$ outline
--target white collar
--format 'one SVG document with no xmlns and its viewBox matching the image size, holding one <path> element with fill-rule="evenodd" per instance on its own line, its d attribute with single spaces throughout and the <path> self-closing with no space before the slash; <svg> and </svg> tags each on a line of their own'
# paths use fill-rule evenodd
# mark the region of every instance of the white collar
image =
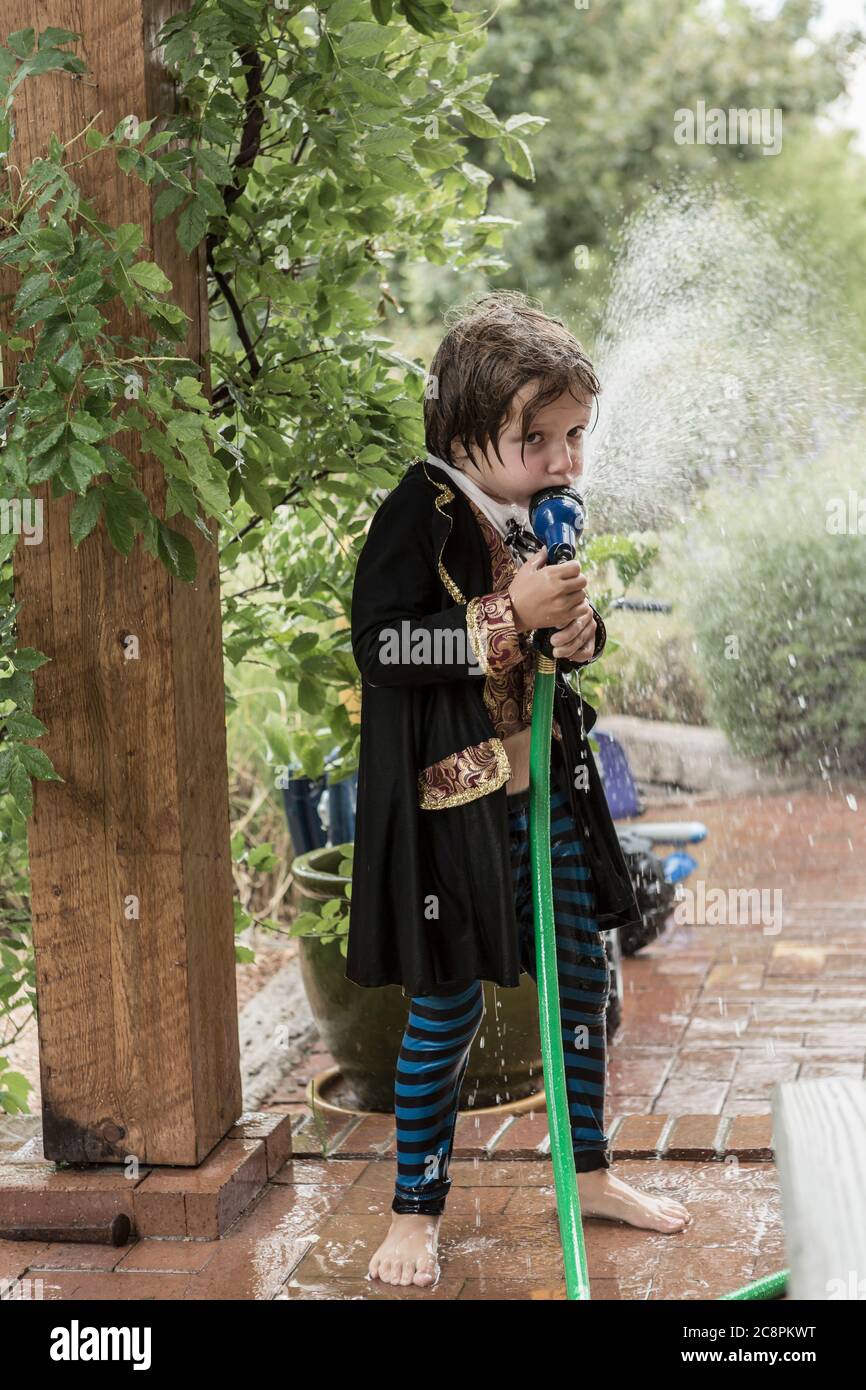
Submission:
<svg viewBox="0 0 866 1390">
<path fill-rule="evenodd" d="M 512 518 L 523 528 L 531 530 L 528 510 L 515 503 L 497 501 L 488 494 L 472 479 L 467 477 L 463 472 L 429 451 L 426 456 L 428 462 L 443 470 L 452 480 L 475 504 L 490 521 L 501 536 L 505 537 L 507 524 Z"/>
</svg>

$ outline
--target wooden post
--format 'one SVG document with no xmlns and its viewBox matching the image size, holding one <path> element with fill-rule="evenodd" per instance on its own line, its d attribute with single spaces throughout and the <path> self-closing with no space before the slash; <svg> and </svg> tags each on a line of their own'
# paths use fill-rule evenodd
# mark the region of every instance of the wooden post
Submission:
<svg viewBox="0 0 866 1390">
<path fill-rule="evenodd" d="M 47 484 L 37 494 L 43 499 L 44 539 L 40 545 L 18 545 L 14 556 L 20 644 L 38 648 L 52 659 L 36 674 L 36 713 L 50 730 L 40 743 L 66 782 L 37 783 L 29 836 L 37 978 L 44 1151 L 48 1159 L 120 1163 L 130 1153 L 146 1164 L 198 1164 L 241 1114 L 218 556 L 196 529 L 179 515 L 170 520 L 196 547 L 199 574 L 193 586 L 174 579 L 137 544 L 127 561 L 112 548 L 101 523 L 76 553 L 67 531 L 71 498 L 52 503 Z M 184 6 L 183 0 L 3 0 L 2 36 L 21 28 L 65 27 L 84 35 L 76 51 L 89 63 L 87 82 L 56 73 L 25 80 L 15 107 L 16 140 L 10 160 L 23 166 L 46 147 L 52 130 L 67 141 L 101 111 L 99 128 L 108 132 L 125 116 L 148 117 L 173 111 L 173 93 L 154 41 L 162 21 Z M 146 254 L 160 265 L 174 285 L 173 299 L 192 319 L 185 353 L 204 364 L 208 345 L 204 251 L 186 257 L 176 242 L 171 220 L 152 222 L 152 189 L 116 170 L 111 153 L 100 152 L 82 167 L 80 183 L 106 222 L 141 224 Z M 162 516 L 164 484 L 159 467 L 127 445 L 139 485 Z M 148 334 L 145 320 L 131 322 L 121 307 L 108 331 Z M 137 639 L 138 658 L 128 659 L 130 634 Z"/>
<path fill-rule="evenodd" d="M 866 1084 L 858 1077 L 832 1076 L 781 1083 L 772 1091 L 773 1139 L 784 1216 L 785 1258 L 778 1258 L 778 1267 L 791 1269 L 787 1284 L 787 1296 L 794 1301 L 861 1300 L 866 1296 L 866 1196 L 862 1179 L 866 1162 Z"/>
</svg>

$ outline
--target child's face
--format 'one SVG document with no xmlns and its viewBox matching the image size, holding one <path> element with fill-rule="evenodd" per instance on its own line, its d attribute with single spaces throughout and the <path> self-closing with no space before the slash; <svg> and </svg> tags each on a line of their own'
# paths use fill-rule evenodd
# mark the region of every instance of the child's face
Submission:
<svg viewBox="0 0 866 1390">
<path fill-rule="evenodd" d="M 591 416 L 591 403 L 582 404 L 567 391 L 547 405 L 535 417 L 528 433 L 522 460 L 519 417 L 523 404 L 533 393 L 536 383 L 529 382 L 511 398 L 507 420 L 499 439 L 500 462 L 490 442 L 484 455 L 474 446 L 469 460 L 456 439 L 452 443 L 452 459 L 488 493 L 499 500 L 526 506 L 534 493 L 546 487 L 575 485 L 583 470 L 583 437 Z"/>
</svg>

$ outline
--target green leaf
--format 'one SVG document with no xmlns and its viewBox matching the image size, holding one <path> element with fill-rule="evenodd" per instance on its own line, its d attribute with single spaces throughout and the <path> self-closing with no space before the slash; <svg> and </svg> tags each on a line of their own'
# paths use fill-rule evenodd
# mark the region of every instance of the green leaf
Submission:
<svg viewBox="0 0 866 1390">
<path fill-rule="evenodd" d="M 178 220 L 177 235 L 178 241 L 188 255 L 197 246 L 207 231 L 209 223 L 209 215 L 205 207 L 199 199 L 195 199 L 185 207 Z"/>
<path fill-rule="evenodd" d="M 27 744 L 21 744 L 18 749 L 18 756 L 21 764 L 31 776 L 43 781 L 50 780 L 63 780 L 54 768 L 52 763 L 44 752 Z"/>
<path fill-rule="evenodd" d="M 0 680 L 0 700 L 10 700 L 25 709 L 32 709 L 33 695 L 33 682 L 31 677 L 23 672 L 16 671 L 13 675 Z M 2 746 L 0 746 L 0 755 L 2 755 Z"/>
<path fill-rule="evenodd" d="M 52 478 L 58 473 L 67 461 L 68 455 L 62 445 L 52 449 L 41 457 L 40 461 L 36 463 L 32 462 L 29 471 L 29 481 L 31 485 L 36 485 Z"/>
<path fill-rule="evenodd" d="M 456 23 L 447 6 L 442 0 L 401 0 L 400 8 L 411 26 L 419 32 L 431 37 L 445 29 L 452 29 L 456 27 Z"/>
<path fill-rule="evenodd" d="M 107 530 L 112 543 L 119 552 L 125 555 L 129 554 L 134 543 L 135 529 L 127 507 L 124 489 L 113 487 L 105 487 L 100 489 Z"/>
<path fill-rule="evenodd" d="M 61 393 L 65 395 L 72 391 L 75 381 L 75 376 L 70 372 L 61 367 L 58 362 L 57 364 L 49 362 L 48 367 L 49 376 Z"/>
<path fill-rule="evenodd" d="M 34 458 L 42 455 L 54 446 L 64 433 L 65 429 L 65 422 L 61 421 L 36 434 L 28 440 L 30 456 Z"/>
<path fill-rule="evenodd" d="M 157 523 L 158 535 L 158 553 L 164 564 L 174 576 L 186 581 L 193 581 L 197 571 L 197 562 L 194 548 L 189 540 L 180 533 L 173 530 L 158 519 Z"/>
<path fill-rule="evenodd" d="M 16 311 L 20 311 L 39 298 L 51 286 L 53 276 L 47 272 L 39 272 L 28 276 L 23 280 L 16 297 L 14 306 Z"/>
<path fill-rule="evenodd" d="M 539 132 L 545 125 L 549 124 L 548 118 L 524 112 L 510 116 L 505 122 L 505 127 L 509 133 L 520 132 L 522 136 L 531 136 Z"/>
<path fill-rule="evenodd" d="M 58 360 L 57 365 L 75 377 L 79 374 L 83 365 L 83 353 L 79 344 L 73 343 L 61 356 Z"/>
<path fill-rule="evenodd" d="M 14 662 L 16 669 L 20 671 L 29 672 L 39 668 L 49 660 L 44 654 L 33 648 L 20 648 L 15 651 Z"/>
<path fill-rule="evenodd" d="M 398 127 L 391 130 L 374 130 L 369 133 L 362 148 L 364 154 L 375 157 L 386 156 L 402 152 L 406 145 L 406 134 L 405 129 Z M 406 166 L 406 172 L 410 173 L 410 166 Z M 322 187 L 331 187 L 328 183 Z M 388 168 L 384 163 L 381 167 Z"/>
<path fill-rule="evenodd" d="M 507 162 L 513 171 L 523 178 L 534 179 L 535 175 L 533 163 L 528 147 L 522 139 L 510 136 L 500 139 L 499 143 Z"/>
<path fill-rule="evenodd" d="M 76 440 L 69 445 L 69 465 L 77 485 L 76 490 L 83 493 L 87 487 L 92 477 L 105 471 L 105 467 L 101 456 L 92 445 Z"/>
<path fill-rule="evenodd" d="M 350 68 L 346 67 L 342 75 L 358 95 L 374 105 L 392 109 L 401 105 L 401 99 L 394 89 L 393 82 L 384 74 L 371 69 Z"/>
<path fill-rule="evenodd" d="M 500 134 L 500 123 L 494 112 L 481 102 L 458 102 L 458 108 L 462 115 L 468 131 L 475 136 L 482 138 L 488 138 Z"/>
<path fill-rule="evenodd" d="M 175 478 L 170 478 L 166 494 L 165 515 L 170 518 L 179 511 L 190 520 L 195 520 L 198 510 L 198 506 L 195 494 L 191 486 L 183 480 Z"/>
<path fill-rule="evenodd" d="M 201 382 L 195 376 L 183 376 L 175 383 L 174 390 L 177 396 L 187 404 L 193 405 L 202 410 L 206 410 L 208 407 L 206 399 L 203 393 Z"/>
<path fill-rule="evenodd" d="M 33 53 L 36 41 L 34 28 L 29 28 L 11 33 L 6 40 L 7 45 L 21 58 L 27 58 Z"/>
<path fill-rule="evenodd" d="M 208 217 L 213 216 L 219 217 L 225 215 L 225 204 L 224 199 L 215 183 L 209 178 L 203 175 L 196 182 L 196 192 L 198 196 L 198 200 Z"/>
<path fill-rule="evenodd" d="M 152 154 L 176 138 L 176 130 L 168 129 L 157 133 L 150 138 L 143 147 L 147 154 Z"/>
<path fill-rule="evenodd" d="M 26 309 L 20 311 L 17 327 L 22 328 L 33 327 L 42 320 L 46 320 L 57 314 L 65 308 L 63 300 L 59 295 L 52 295 L 29 304 Z"/>
<path fill-rule="evenodd" d="M 301 709 L 310 714 L 316 715 L 320 713 L 322 702 L 316 685 L 304 676 L 299 683 L 298 690 L 298 703 Z"/>
<path fill-rule="evenodd" d="M 118 226 L 115 233 L 115 248 L 119 255 L 131 254 L 138 250 L 143 241 L 143 232 L 141 227 L 134 223 L 123 223 Z"/>
<path fill-rule="evenodd" d="M 278 861 L 274 853 L 272 844 L 265 843 L 255 847 L 247 856 L 247 862 L 250 868 L 260 869 L 266 872 L 272 869 Z"/>
<path fill-rule="evenodd" d="M 365 0 L 332 0 L 331 4 L 326 1 L 321 7 L 326 13 L 328 27 L 335 30 L 340 29 L 358 19 L 364 12 L 366 7 Z"/>
<path fill-rule="evenodd" d="M 27 818 L 31 815 L 33 807 L 33 796 L 30 778 L 25 768 L 18 762 L 13 767 L 9 777 L 9 787 L 18 810 Z"/>
<path fill-rule="evenodd" d="M 155 201 L 153 211 L 154 221 L 160 221 L 173 212 L 187 197 L 187 190 L 171 186 L 161 191 Z"/>
<path fill-rule="evenodd" d="M 28 471 L 26 458 L 20 445 L 13 442 L 5 446 L 0 453 L 0 465 L 4 470 L 9 479 L 18 486 L 23 488 L 27 486 Z"/>
<path fill-rule="evenodd" d="M 103 423 L 86 412 L 77 411 L 71 420 L 71 429 L 75 438 L 86 443 L 94 443 L 104 437 L 106 429 Z"/>
<path fill-rule="evenodd" d="M 53 226 L 43 227 L 32 236 L 32 243 L 35 249 L 46 252 L 53 257 L 72 253 L 74 249 L 74 242 L 71 230 L 66 222 L 61 222 Z"/>
<path fill-rule="evenodd" d="M 197 492 L 205 508 L 209 515 L 222 519 L 230 505 L 227 483 L 224 476 L 217 478 L 199 467 L 193 470 L 193 478 Z"/>
<path fill-rule="evenodd" d="M 77 275 L 66 290 L 66 300 L 71 305 L 78 306 L 98 298 L 103 291 L 104 281 L 100 270 L 92 268 L 86 268 L 83 272 Z"/>
<path fill-rule="evenodd" d="M 69 522 L 71 536 L 76 549 L 83 540 L 94 529 L 102 510 L 102 494 L 98 488 L 93 488 L 76 500 L 71 512 Z"/>
<path fill-rule="evenodd" d="M 76 312 L 73 322 L 74 329 L 79 338 L 86 340 L 95 338 L 104 326 L 105 321 L 95 306 L 86 304 Z"/>
<path fill-rule="evenodd" d="M 270 519 L 273 514 L 273 505 L 268 488 L 258 480 L 245 473 L 242 479 L 242 488 L 245 498 L 256 511 L 264 517 Z"/>
<path fill-rule="evenodd" d="M 164 301 L 153 301 L 147 310 L 149 317 L 154 320 L 161 320 L 165 326 L 164 330 L 171 336 L 179 340 L 183 339 L 185 331 L 184 326 L 188 319 L 184 311 L 177 305 Z"/>
<path fill-rule="evenodd" d="M 232 179 L 232 171 L 230 165 L 223 155 L 214 150 L 206 148 L 199 148 L 196 152 L 196 160 L 200 169 L 217 185 L 228 184 Z"/>
<path fill-rule="evenodd" d="M 172 287 L 171 281 L 165 275 L 161 269 L 153 262 L 138 261 L 127 267 L 127 273 L 133 281 L 152 293 L 164 293 L 170 291 Z"/>
<path fill-rule="evenodd" d="M 29 739 L 42 736 L 47 732 L 46 726 L 34 715 L 21 711 L 16 711 L 5 720 L 6 735 L 16 739 Z"/>
<path fill-rule="evenodd" d="M 338 40 L 338 49 L 340 57 L 357 59 L 375 56 L 387 49 L 396 40 L 398 30 L 384 27 L 377 23 L 362 22 L 349 24 L 340 32 Z"/>
<path fill-rule="evenodd" d="M 41 50 L 48 47 L 59 47 L 66 44 L 77 42 L 82 36 L 78 33 L 62 28 L 49 26 L 38 35 L 38 49 Z"/>
<path fill-rule="evenodd" d="M 130 173 L 142 163 L 142 157 L 138 151 L 129 147 L 123 147 L 115 151 L 115 161 L 118 167 L 125 173 Z"/>
</svg>

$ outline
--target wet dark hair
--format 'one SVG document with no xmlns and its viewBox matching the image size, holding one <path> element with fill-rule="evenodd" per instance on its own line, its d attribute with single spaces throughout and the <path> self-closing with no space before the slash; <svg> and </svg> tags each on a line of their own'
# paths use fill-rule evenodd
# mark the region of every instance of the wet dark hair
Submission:
<svg viewBox="0 0 866 1390">
<path fill-rule="evenodd" d="M 499 440 L 502 429 L 510 422 L 510 404 L 516 391 L 538 378 L 537 391 L 525 404 L 520 417 L 522 459 L 533 419 L 543 407 L 568 391 L 582 404 L 589 404 L 602 390 L 593 368 L 577 339 L 559 319 L 546 315 L 538 302 L 519 292 L 502 290 L 486 293 L 466 307 L 449 310 L 444 319 L 449 328 L 431 363 L 424 403 L 426 449 L 456 467 L 451 455 L 451 441 L 456 437 L 470 459 L 472 443 L 484 454 L 490 441 L 500 463 Z"/>
</svg>

